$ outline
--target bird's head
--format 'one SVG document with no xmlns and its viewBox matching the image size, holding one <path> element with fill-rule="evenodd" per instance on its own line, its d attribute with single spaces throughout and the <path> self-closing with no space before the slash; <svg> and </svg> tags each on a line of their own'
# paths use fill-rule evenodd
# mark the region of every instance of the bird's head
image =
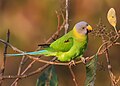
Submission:
<svg viewBox="0 0 120 86">
<path fill-rule="evenodd" d="M 76 31 L 80 34 L 86 35 L 87 34 L 92 31 L 92 27 L 86 22 L 84 21 L 80 21 L 82 22 L 78 22 L 75 26 Z"/>
</svg>

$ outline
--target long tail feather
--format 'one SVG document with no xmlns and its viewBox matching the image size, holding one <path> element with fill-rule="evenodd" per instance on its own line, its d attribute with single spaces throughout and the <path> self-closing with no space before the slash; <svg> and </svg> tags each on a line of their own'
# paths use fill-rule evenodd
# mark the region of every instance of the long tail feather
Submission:
<svg viewBox="0 0 120 86">
<path fill-rule="evenodd" d="M 13 56 L 17 56 L 30 55 L 40 55 L 48 53 L 47 52 L 47 50 L 39 50 L 41 51 L 30 52 L 17 54 L 6 54 L 7 57 Z"/>
</svg>

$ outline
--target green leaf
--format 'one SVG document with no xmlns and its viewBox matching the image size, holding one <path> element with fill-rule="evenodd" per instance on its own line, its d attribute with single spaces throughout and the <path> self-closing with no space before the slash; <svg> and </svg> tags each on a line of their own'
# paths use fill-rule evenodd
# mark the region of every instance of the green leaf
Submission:
<svg viewBox="0 0 120 86">
<path fill-rule="evenodd" d="M 86 65 L 86 77 L 85 86 L 94 86 L 95 76 L 96 76 L 97 62 L 97 55 L 95 55 L 93 59 L 88 63 Z"/>
<path fill-rule="evenodd" d="M 37 82 L 36 86 L 58 86 L 58 82 L 57 75 L 55 69 L 55 67 L 53 65 L 50 67 L 40 75 L 37 81 Z"/>
</svg>

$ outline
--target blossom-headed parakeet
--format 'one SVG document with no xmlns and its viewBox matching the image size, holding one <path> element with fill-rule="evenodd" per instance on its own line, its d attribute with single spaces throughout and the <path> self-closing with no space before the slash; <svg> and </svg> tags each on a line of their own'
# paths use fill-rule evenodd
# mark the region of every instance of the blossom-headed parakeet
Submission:
<svg viewBox="0 0 120 86">
<path fill-rule="evenodd" d="M 92 27 L 87 23 L 83 21 L 79 22 L 78 22 L 71 31 L 61 37 L 52 43 L 51 43 L 49 47 L 45 48 L 43 49 L 45 50 L 34 51 L 36 52 L 31 52 L 16 54 L 7 54 L 7 56 L 14 56 L 29 55 L 39 55 L 52 56 L 56 56 L 58 60 L 63 62 L 68 61 L 70 61 L 78 57 L 82 56 L 87 46 L 88 42 L 88 33 L 92 31 Z"/>
</svg>

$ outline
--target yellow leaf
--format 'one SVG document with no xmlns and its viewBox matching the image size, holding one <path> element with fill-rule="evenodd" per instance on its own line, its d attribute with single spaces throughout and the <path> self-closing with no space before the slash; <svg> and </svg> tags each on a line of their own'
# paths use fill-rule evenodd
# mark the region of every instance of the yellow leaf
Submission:
<svg viewBox="0 0 120 86">
<path fill-rule="evenodd" d="M 117 21 L 116 18 L 116 13 L 114 9 L 115 8 L 111 8 L 108 12 L 107 17 L 108 20 L 111 25 L 115 28 L 116 26 Z"/>
</svg>

